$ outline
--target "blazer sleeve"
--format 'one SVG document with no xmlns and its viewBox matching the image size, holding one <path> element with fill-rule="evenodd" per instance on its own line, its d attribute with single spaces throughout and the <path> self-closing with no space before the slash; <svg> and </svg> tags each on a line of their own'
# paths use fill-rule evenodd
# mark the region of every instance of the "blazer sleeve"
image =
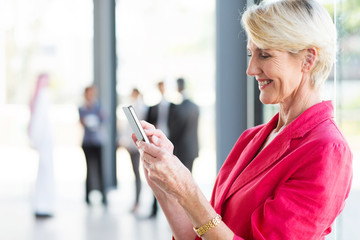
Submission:
<svg viewBox="0 0 360 240">
<path fill-rule="evenodd" d="M 330 226 L 343 209 L 351 187 L 352 173 L 352 154 L 347 144 L 329 143 L 324 146 L 319 146 L 315 147 L 298 160 L 303 162 L 297 169 L 293 171 L 290 177 L 276 189 L 275 193 L 253 212 L 251 219 L 251 239 L 265 239 L 269 240 L 282 239 L 320 239 L 331 231 Z M 233 238 L 237 240 L 243 239 L 237 236 Z"/>
</svg>

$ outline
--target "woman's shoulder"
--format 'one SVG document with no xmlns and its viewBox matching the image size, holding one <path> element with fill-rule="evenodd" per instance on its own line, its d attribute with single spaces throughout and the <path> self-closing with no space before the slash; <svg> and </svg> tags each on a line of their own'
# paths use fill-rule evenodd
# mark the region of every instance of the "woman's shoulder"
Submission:
<svg viewBox="0 0 360 240">
<path fill-rule="evenodd" d="M 319 124 L 310 131 L 308 133 L 306 137 L 305 135 L 306 140 L 317 144 L 318 145 L 330 145 L 328 144 L 337 145 L 343 145 L 347 147 L 348 147 L 348 143 L 345 137 L 333 119 L 328 119 Z"/>
<path fill-rule="evenodd" d="M 328 168 L 329 164 L 334 167 L 341 169 L 341 166 L 351 166 L 353 155 L 350 147 L 346 139 L 336 124 L 331 118 L 319 124 L 301 138 L 296 139 L 292 139 L 291 149 L 296 152 L 301 152 L 303 157 L 308 160 L 302 162 L 305 164 L 309 163 L 312 165 L 318 165 L 322 168 Z M 352 171 L 349 167 L 347 171 Z"/>
</svg>

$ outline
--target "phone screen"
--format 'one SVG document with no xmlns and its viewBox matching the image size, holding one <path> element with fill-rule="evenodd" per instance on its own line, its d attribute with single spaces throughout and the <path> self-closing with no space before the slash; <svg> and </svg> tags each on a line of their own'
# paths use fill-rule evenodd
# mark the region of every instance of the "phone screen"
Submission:
<svg viewBox="0 0 360 240">
<path fill-rule="evenodd" d="M 136 138 L 140 141 L 144 141 L 148 143 L 150 143 L 150 142 L 147 136 L 144 131 L 143 127 L 142 127 L 138 118 L 136 114 L 135 110 L 132 105 L 128 105 L 130 106 L 123 107 L 123 110 L 133 131 L 134 131 Z"/>
</svg>

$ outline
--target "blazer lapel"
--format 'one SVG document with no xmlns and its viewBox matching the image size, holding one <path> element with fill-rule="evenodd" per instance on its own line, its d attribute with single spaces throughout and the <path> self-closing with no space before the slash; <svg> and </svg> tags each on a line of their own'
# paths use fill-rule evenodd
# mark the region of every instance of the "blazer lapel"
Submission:
<svg viewBox="0 0 360 240">
<path fill-rule="evenodd" d="M 258 151 L 261 147 L 263 143 L 271 131 L 276 125 L 278 118 L 278 114 L 274 118 L 259 131 L 240 154 L 239 156 L 230 156 L 238 159 L 234 159 L 237 163 L 231 171 L 225 182 L 222 185 L 227 187 L 222 187 L 219 193 L 219 197 L 215 198 L 215 204 L 214 204 L 216 212 L 220 212 L 221 206 L 225 199 L 225 197 L 229 196 L 229 191 L 233 192 L 234 182 L 238 181 L 238 176 L 244 174 L 246 170 L 251 164 Z"/>
<path fill-rule="evenodd" d="M 280 158 L 288 149 L 290 145 L 291 139 L 285 131 L 277 136 L 274 140 L 259 153 L 243 171 L 240 176 L 237 177 L 232 186 L 228 192 L 225 200 L 248 183 L 254 179 L 260 174 L 267 169 L 272 165 L 277 162 Z"/>
</svg>

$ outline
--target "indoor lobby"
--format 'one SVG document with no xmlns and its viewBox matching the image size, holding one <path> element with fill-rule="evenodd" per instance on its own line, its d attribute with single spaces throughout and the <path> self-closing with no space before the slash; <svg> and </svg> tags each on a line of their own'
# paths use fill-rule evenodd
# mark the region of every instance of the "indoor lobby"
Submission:
<svg viewBox="0 0 360 240">
<path fill-rule="evenodd" d="M 119 142 L 119 137 L 127 123 L 121 107 L 129 103 L 130 95 L 133 88 L 139 89 L 147 106 L 152 106 L 162 100 L 156 84 L 161 81 L 165 83 L 166 89 L 165 98 L 174 103 L 178 103 L 181 97 L 176 88 L 176 79 L 182 77 L 186 79 L 188 96 L 199 106 L 199 155 L 194 162 L 192 176 L 206 197 L 210 199 L 217 174 L 236 140 L 245 129 L 268 122 L 279 110 L 277 105 L 262 105 L 259 99 L 259 88 L 253 78 L 246 75 L 248 62 L 246 37 L 239 21 L 242 8 L 261 2 L 257 0 L 237 1 L 182 0 L 176 1 L 150 0 L 0 0 L 0 240 L 171 240 L 172 232 L 160 207 L 155 217 L 150 217 L 153 201 L 153 195 L 140 165 L 141 188 L 139 206 L 135 213 L 131 211 L 135 198 L 135 179 L 129 153 Z M 333 101 L 335 108 L 335 121 L 349 143 L 353 156 L 353 179 L 350 193 L 343 211 L 334 223 L 333 231 L 325 240 L 360 240 L 360 210 L 360 62 L 360 2 L 349 0 L 319 0 L 328 11 L 337 26 L 339 50 L 336 63 L 323 89 L 323 97 Z M 29 125 L 32 113 L 31 100 L 36 91 L 38 75 L 43 73 L 49 74 L 51 98 L 49 102 L 52 131 L 54 194 L 54 215 L 48 218 L 36 218 L 34 211 L 35 187 L 39 164 L 39 154 L 32 146 L 29 137 Z M 99 101 L 103 104 L 107 119 L 102 133 L 105 137 L 104 170 L 108 203 L 104 206 L 101 193 L 95 190 L 90 193 L 90 203 L 85 202 L 86 163 L 82 145 L 83 130 L 79 119 L 79 107 L 83 104 L 85 87 L 93 84 L 99 88 Z"/>
</svg>

